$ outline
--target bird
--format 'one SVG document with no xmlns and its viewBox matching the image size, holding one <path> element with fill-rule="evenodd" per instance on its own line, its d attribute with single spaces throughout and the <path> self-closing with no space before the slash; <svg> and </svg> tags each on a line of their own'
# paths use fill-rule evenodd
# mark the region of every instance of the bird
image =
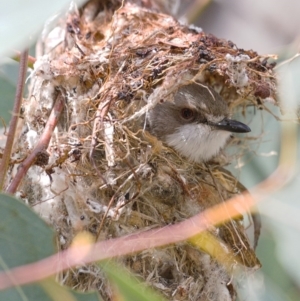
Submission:
<svg viewBox="0 0 300 301">
<path fill-rule="evenodd" d="M 146 128 L 148 132 L 174 150 L 190 164 L 189 172 L 180 172 L 185 167 L 180 167 L 183 161 L 172 167 L 172 174 L 176 169 L 180 175 L 176 178 L 184 178 L 183 183 L 193 193 L 193 197 L 187 197 L 188 202 L 197 200 L 193 204 L 195 213 L 222 202 L 226 200 L 224 189 L 233 191 L 227 197 L 233 196 L 235 190 L 240 193 L 246 190 L 234 177 L 229 171 L 220 166 L 215 169 L 227 178 L 224 183 L 214 176 L 209 166 L 209 161 L 215 158 L 225 146 L 232 133 L 247 133 L 252 130 L 245 124 L 230 118 L 230 110 L 225 100 L 211 86 L 200 83 L 194 82 L 193 83 L 179 87 L 174 96 L 173 101 L 160 102 L 147 113 L 146 120 Z M 244 266 L 258 268 L 260 264 L 248 239 L 242 221 L 243 219 L 241 215 L 239 218 L 225 223 L 220 228 L 219 237 L 237 253 Z M 169 173 L 164 170 L 162 174 L 163 180 L 158 183 L 158 199 L 166 185 Z M 166 195 L 170 195 L 172 201 L 177 198 L 170 191 L 175 190 L 176 184 L 169 185 L 167 191 L 161 199 L 167 199 Z M 186 211 L 185 204 L 179 210 Z M 254 220 L 255 216 L 251 216 L 255 227 L 257 226 Z M 206 172 L 200 166 L 203 162 Z M 256 245 L 258 237 L 255 237 L 254 247 Z M 175 162 L 170 158 L 168 162 Z M 190 179 L 185 178 L 188 173 Z"/>
<path fill-rule="evenodd" d="M 153 135 L 165 143 L 170 147 L 175 149 L 178 153 L 193 162 L 207 162 L 217 155 L 224 147 L 231 133 L 246 133 L 252 131 L 246 124 L 229 118 L 230 114 L 228 105 L 222 97 L 212 87 L 198 83 L 186 84 L 178 89 L 174 96 L 174 102 L 166 101 L 162 103 L 158 103 L 147 115 L 147 130 Z"/>
</svg>

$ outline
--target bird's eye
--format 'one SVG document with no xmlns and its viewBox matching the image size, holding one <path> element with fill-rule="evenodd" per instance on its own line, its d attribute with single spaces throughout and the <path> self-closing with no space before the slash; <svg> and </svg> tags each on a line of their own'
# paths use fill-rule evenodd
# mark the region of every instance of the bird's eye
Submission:
<svg viewBox="0 0 300 301">
<path fill-rule="evenodd" d="M 192 109 L 188 108 L 185 108 L 181 109 L 181 113 L 180 111 L 182 119 L 187 120 L 185 121 L 190 121 L 194 119 L 195 115 L 195 113 Z"/>
</svg>

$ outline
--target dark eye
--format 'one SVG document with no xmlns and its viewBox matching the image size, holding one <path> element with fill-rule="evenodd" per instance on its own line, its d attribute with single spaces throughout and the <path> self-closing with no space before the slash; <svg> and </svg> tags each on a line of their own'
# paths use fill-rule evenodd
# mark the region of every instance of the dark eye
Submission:
<svg viewBox="0 0 300 301">
<path fill-rule="evenodd" d="M 190 120 L 194 119 L 195 115 L 195 112 L 191 109 L 187 108 L 183 108 L 180 113 L 182 118 L 187 121 L 192 121 Z"/>
</svg>

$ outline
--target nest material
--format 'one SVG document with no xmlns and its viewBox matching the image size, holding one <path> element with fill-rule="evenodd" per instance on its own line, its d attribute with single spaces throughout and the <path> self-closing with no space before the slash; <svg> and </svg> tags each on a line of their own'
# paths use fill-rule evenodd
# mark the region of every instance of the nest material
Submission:
<svg viewBox="0 0 300 301">
<path fill-rule="evenodd" d="M 27 126 L 20 139 L 19 155 L 24 156 L 41 134 L 57 93 L 63 94 L 65 98 L 65 109 L 48 150 L 49 158 L 32 167 L 25 180 L 21 189 L 31 205 L 54 226 L 59 234 L 59 246 L 63 249 L 68 246 L 77 232 L 85 228 L 100 239 L 107 239 L 182 221 L 241 192 L 236 180 L 221 167 L 226 161 L 224 154 L 207 165 L 191 163 L 163 144 L 144 130 L 145 113 L 160 101 L 172 101 L 173 95 L 180 86 L 196 81 L 212 86 L 225 99 L 232 110 L 249 106 L 264 106 L 265 101 L 275 103 L 275 77 L 268 56 L 259 56 L 256 52 L 240 49 L 230 41 L 221 40 L 198 29 L 180 24 L 173 17 L 142 8 L 129 2 L 122 6 L 118 1 L 90 1 L 78 12 L 75 8 L 50 32 L 44 42 L 44 55 L 37 59 L 31 83 L 31 93 L 25 104 L 26 111 L 24 115 Z M 236 288 L 231 280 L 233 268 L 238 264 L 250 270 L 256 270 L 260 264 L 248 241 L 241 218 L 216 227 L 212 227 L 208 233 L 212 239 L 217 241 L 226 256 L 213 254 L 205 236 L 199 237 L 201 250 L 189 242 L 154 250 L 149 250 L 119 259 L 132 271 L 161 292 L 170 300 L 236 300 Z M 64 281 L 71 286 L 82 289 L 98 288 L 105 300 L 113 299 L 113 291 L 100 269 L 90 266 L 84 271 L 69 271 Z"/>
</svg>

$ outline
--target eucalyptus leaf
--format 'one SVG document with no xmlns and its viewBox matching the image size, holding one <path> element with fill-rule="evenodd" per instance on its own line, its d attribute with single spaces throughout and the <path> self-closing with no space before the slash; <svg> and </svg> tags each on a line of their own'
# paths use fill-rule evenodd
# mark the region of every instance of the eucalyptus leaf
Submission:
<svg viewBox="0 0 300 301">
<path fill-rule="evenodd" d="M 35 262 L 52 255 L 56 252 L 55 243 L 55 233 L 37 214 L 22 202 L 10 196 L 0 193 L 0 272 L 11 268 Z M 26 300 L 33 301 L 49 301 L 53 300 L 58 301 L 97 301 L 101 300 L 97 292 L 85 293 L 80 293 L 60 285 L 50 278 L 37 283 L 24 286 L 18 286 L 6 290 L 0 291 L 0 300 L 11 301 L 22 301 Z"/>
<path fill-rule="evenodd" d="M 101 264 L 101 266 L 107 275 L 111 282 L 115 284 L 122 297 L 122 300 L 127 301 L 162 301 L 166 300 L 161 296 L 150 288 L 146 287 L 145 283 L 140 283 L 137 279 L 133 277 L 130 273 L 120 266 L 114 263 L 110 262 L 106 262 Z"/>
</svg>

